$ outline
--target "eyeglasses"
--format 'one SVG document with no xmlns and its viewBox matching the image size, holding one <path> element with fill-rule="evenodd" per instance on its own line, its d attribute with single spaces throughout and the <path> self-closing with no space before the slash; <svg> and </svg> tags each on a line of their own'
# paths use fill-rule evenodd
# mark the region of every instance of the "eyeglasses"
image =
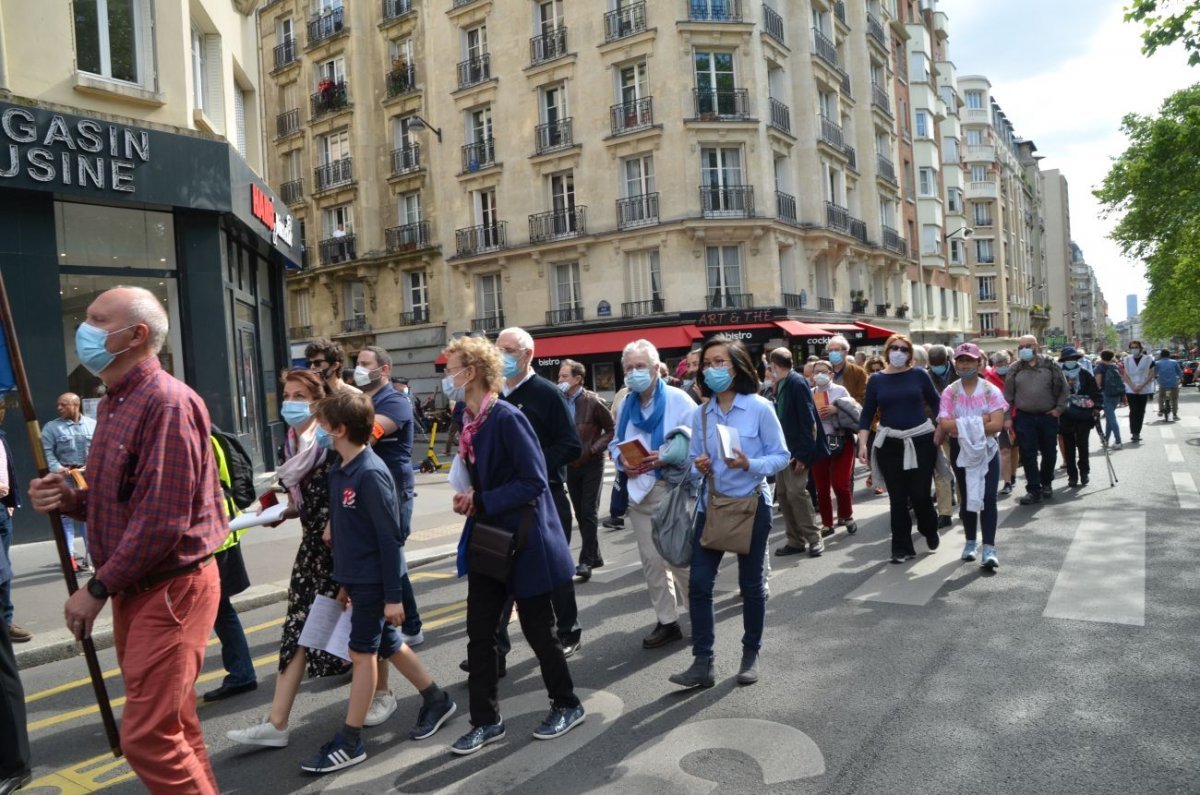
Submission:
<svg viewBox="0 0 1200 795">
<path fill-rule="evenodd" d="M 650 370 L 650 366 L 646 364 L 637 364 L 639 365 L 625 366 L 623 369 L 624 373 L 627 374 L 637 371 L 642 372 Z"/>
<path fill-rule="evenodd" d="M 518 356 L 523 353 L 525 349 L 519 347 L 511 348 L 506 348 L 498 346 L 497 345 L 497 349 L 503 354 L 507 354 L 513 356 Z"/>
<path fill-rule="evenodd" d="M 711 367 L 722 368 L 730 365 L 731 361 L 724 359 L 717 358 L 715 359 L 707 360 L 703 363 L 705 367 Z"/>
<path fill-rule="evenodd" d="M 1024 345 L 1018 345 L 1018 350 L 1031 349 L 1035 348 L 1036 346 L 1032 344 L 1026 344 Z"/>
<path fill-rule="evenodd" d="M 333 363 L 326 359 L 316 359 L 312 360 L 308 360 L 307 363 L 308 368 L 311 369 L 318 368 Z"/>
<path fill-rule="evenodd" d="M 905 346 L 899 345 L 894 345 L 889 347 L 888 351 L 894 351 L 906 353 L 911 353 L 911 349 Z"/>
</svg>

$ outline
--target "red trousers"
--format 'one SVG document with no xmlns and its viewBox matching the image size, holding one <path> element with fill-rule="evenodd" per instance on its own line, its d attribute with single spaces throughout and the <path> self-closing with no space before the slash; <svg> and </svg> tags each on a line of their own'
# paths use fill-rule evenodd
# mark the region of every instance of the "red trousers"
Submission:
<svg viewBox="0 0 1200 795">
<path fill-rule="evenodd" d="M 837 503 L 837 517 L 843 519 L 853 519 L 852 496 L 852 479 L 855 457 L 854 443 L 848 440 L 843 443 L 839 453 L 812 464 L 812 474 L 815 482 L 819 509 L 824 527 L 834 527 L 833 500 L 830 493 L 831 488 Z"/>
<path fill-rule="evenodd" d="M 127 695 L 121 722 L 121 748 L 128 762 L 150 793 L 217 795 L 219 791 L 209 758 L 197 713 L 195 687 L 218 606 L 220 588 L 217 567 L 211 563 L 196 571 L 161 583 L 149 591 L 133 596 L 117 595 L 113 600 L 114 641 Z"/>
</svg>

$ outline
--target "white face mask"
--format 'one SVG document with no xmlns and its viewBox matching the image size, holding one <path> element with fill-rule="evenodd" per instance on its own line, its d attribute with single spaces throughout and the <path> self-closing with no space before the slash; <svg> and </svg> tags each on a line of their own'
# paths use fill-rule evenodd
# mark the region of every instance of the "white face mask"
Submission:
<svg viewBox="0 0 1200 795">
<path fill-rule="evenodd" d="M 357 387 L 365 387 L 370 385 L 376 381 L 378 376 L 374 374 L 379 371 L 373 371 L 364 366 L 358 365 L 354 371 L 353 379 Z"/>
<path fill-rule="evenodd" d="M 814 376 L 814 381 L 817 387 L 827 387 L 831 381 L 831 377 L 825 373 L 819 373 Z"/>
<path fill-rule="evenodd" d="M 901 351 L 891 351 L 889 354 L 889 361 L 892 366 L 898 368 L 906 366 L 908 364 L 909 354 Z"/>
</svg>

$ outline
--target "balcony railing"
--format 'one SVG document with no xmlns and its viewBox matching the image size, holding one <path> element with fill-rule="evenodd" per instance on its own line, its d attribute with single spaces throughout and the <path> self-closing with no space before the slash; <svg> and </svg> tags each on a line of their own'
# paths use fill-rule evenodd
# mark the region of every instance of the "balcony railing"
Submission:
<svg viewBox="0 0 1200 795">
<path fill-rule="evenodd" d="M 420 307 L 407 312 L 400 313 L 398 320 L 400 326 L 408 326 L 426 324 L 430 322 L 430 315 L 427 307 Z"/>
<path fill-rule="evenodd" d="M 584 312 L 582 306 L 569 307 L 546 311 L 546 325 L 550 326 L 568 323 L 582 322 Z"/>
<path fill-rule="evenodd" d="M 462 146 L 462 171 L 467 174 L 495 164 L 495 153 L 494 138 L 489 137 L 479 141 Z"/>
<path fill-rule="evenodd" d="M 354 316 L 356 317 L 346 319 L 342 321 L 341 328 L 342 333 L 359 333 L 371 331 L 371 326 L 365 316 Z"/>
<path fill-rule="evenodd" d="M 849 74 L 846 70 L 838 68 L 841 92 L 847 97 L 852 98 L 851 83 L 851 79 Z"/>
<path fill-rule="evenodd" d="M 568 117 L 551 122 L 537 125 L 535 129 L 535 141 L 536 153 L 540 154 L 562 148 L 573 146 L 572 127 L 572 118 Z"/>
<path fill-rule="evenodd" d="M 472 319 L 472 332 L 491 333 L 497 333 L 505 327 L 504 315 L 503 311 L 499 311 L 482 317 Z"/>
<path fill-rule="evenodd" d="M 746 309 L 754 307 L 753 294 L 717 291 L 710 292 L 706 299 L 706 309 Z"/>
<path fill-rule="evenodd" d="M 890 99 L 886 88 L 877 83 L 872 83 L 872 104 L 881 110 L 889 116 L 891 116 L 890 103 Z"/>
<path fill-rule="evenodd" d="M 846 10 L 844 0 L 835 0 L 834 5 L 834 15 L 842 24 L 847 24 Z"/>
<path fill-rule="evenodd" d="M 296 61 L 298 57 L 298 46 L 296 40 L 293 38 L 284 41 L 280 44 L 274 47 L 274 68 L 279 69 Z"/>
<path fill-rule="evenodd" d="M 387 96 L 391 98 L 410 93 L 417 90 L 414 64 L 401 64 L 386 74 Z"/>
<path fill-rule="evenodd" d="M 617 200 L 616 204 L 618 228 L 623 229 L 655 224 L 659 222 L 659 196 L 658 192 L 653 192 L 629 197 Z"/>
<path fill-rule="evenodd" d="M 346 234 L 319 241 L 319 255 L 321 264 L 334 264 L 349 261 L 356 259 L 356 238 L 354 234 Z"/>
<path fill-rule="evenodd" d="M 803 310 L 806 306 L 806 294 L 782 293 L 784 308 L 791 310 Z"/>
<path fill-rule="evenodd" d="M 877 169 L 879 177 L 895 186 L 899 186 L 893 162 L 885 156 L 881 154 L 877 154 Z"/>
<path fill-rule="evenodd" d="M 889 304 L 875 304 L 875 316 L 880 317 L 886 317 L 888 313 Z"/>
<path fill-rule="evenodd" d="M 819 58 L 835 68 L 839 66 L 839 61 L 837 49 L 832 40 L 819 30 L 813 27 L 813 53 Z"/>
<path fill-rule="evenodd" d="M 826 202 L 826 209 L 827 227 L 849 233 L 850 223 L 850 219 L 849 210 L 831 202 Z"/>
<path fill-rule="evenodd" d="M 843 130 L 836 122 L 822 115 L 820 118 L 820 123 L 819 134 L 820 140 L 839 150 L 843 150 L 845 145 Z"/>
<path fill-rule="evenodd" d="M 385 229 L 385 240 L 387 251 L 391 253 L 396 253 L 421 249 L 429 247 L 430 243 L 429 221 L 420 221 Z"/>
<path fill-rule="evenodd" d="M 992 302 L 997 300 L 997 297 L 995 293 L 988 293 L 980 292 L 977 297 L 980 302 Z"/>
<path fill-rule="evenodd" d="M 532 64 L 538 64 L 559 58 L 567 54 L 567 27 L 559 27 L 555 29 L 534 37 L 530 38 L 530 58 Z"/>
<path fill-rule="evenodd" d="M 411 0 L 383 0 L 383 20 L 389 20 L 397 18 L 412 11 L 412 4 Z"/>
<path fill-rule="evenodd" d="M 345 157 L 335 161 L 318 166 L 314 170 L 314 183 L 316 192 L 343 185 L 348 184 L 353 181 L 352 157 Z"/>
<path fill-rule="evenodd" d="M 304 326 L 289 327 L 288 332 L 288 336 L 290 340 L 295 340 L 308 338 L 312 336 L 313 327 L 310 325 L 302 325 Z"/>
<path fill-rule="evenodd" d="M 644 2 L 639 2 L 604 14 L 605 38 L 606 42 L 612 41 L 627 37 L 646 30 L 646 7 Z"/>
<path fill-rule="evenodd" d="M 796 201 L 795 197 L 790 194 L 780 191 L 776 191 L 777 218 L 793 224 L 797 222 L 797 214 Z"/>
<path fill-rule="evenodd" d="M 284 203 L 290 205 L 294 204 L 302 200 L 303 196 L 303 179 L 297 179 L 283 183 L 280 187 L 280 196 Z"/>
<path fill-rule="evenodd" d="M 486 53 L 458 63 L 458 87 L 461 89 L 487 81 L 491 78 L 490 69 L 490 54 Z"/>
<path fill-rule="evenodd" d="M 485 224 L 456 230 L 456 253 L 460 256 L 468 256 L 502 249 L 507 247 L 507 221 L 501 221 L 491 224 Z"/>
<path fill-rule="evenodd" d="M 833 298 L 818 297 L 818 310 L 824 312 L 831 312 L 835 311 L 835 302 Z"/>
<path fill-rule="evenodd" d="M 882 227 L 882 244 L 885 249 L 892 251 L 902 256 L 908 256 L 908 250 L 907 243 L 897 230 L 884 224 Z"/>
<path fill-rule="evenodd" d="M 349 105 L 348 88 L 346 81 L 322 83 L 317 92 L 311 95 L 311 111 L 310 118 L 315 119 L 326 114 L 345 108 Z"/>
<path fill-rule="evenodd" d="M 872 13 L 867 12 L 867 33 L 872 38 L 885 50 L 889 49 L 887 37 L 882 24 Z"/>
<path fill-rule="evenodd" d="M 852 217 L 849 218 L 849 234 L 857 239 L 864 244 L 868 243 L 867 227 L 863 220 Z"/>
<path fill-rule="evenodd" d="M 856 149 L 848 144 L 843 147 L 843 151 L 848 160 L 848 166 L 851 170 L 858 171 Z"/>
<path fill-rule="evenodd" d="M 968 199 L 993 199 L 997 198 L 998 190 L 995 182 L 988 180 L 983 181 L 972 181 L 967 183 L 965 190 L 965 197 Z"/>
<path fill-rule="evenodd" d="M 417 170 L 421 167 L 420 145 L 414 142 L 391 151 L 392 173 L 397 175 Z"/>
<path fill-rule="evenodd" d="M 529 235 L 530 243 L 537 243 L 560 239 L 577 237 L 586 233 L 586 206 L 576 206 L 571 208 L 533 214 L 529 215 Z"/>
<path fill-rule="evenodd" d="M 739 22 L 743 20 L 741 0 L 686 0 L 688 9 L 688 20 L 693 21 L 722 22 Z"/>
<path fill-rule="evenodd" d="M 281 138 L 300 131 L 300 111 L 298 107 L 281 113 L 277 115 L 277 137 Z"/>
<path fill-rule="evenodd" d="M 766 33 L 774 38 L 781 43 L 786 43 L 785 36 L 785 26 L 784 21 L 781 15 L 773 9 L 764 4 L 763 9 L 763 28 Z"/>
<path fill-rule="evenodd" d="M 660 297 L 644 301 L 626 302 L 622 302 L 622 317 L 627 319 L 648 316 L 665 312 L 665 301 Z"/>
<path fill-rule="evenodd" d="M 653 110 L 652 97 L 645 97 L 639 99 L 611 106 L 610 111 L 612 135 L 617 135 L 647 128 L 653 125 Z"/>
<path fill-rule="evenodd" d="M 747 89 L 718 90 L 708 89 L 694 89 L 694 103 L 696 118 L 703 120 L 743 120 L 749 118 L 749 98 Z"/>
<path fill-rule="evenodd" d="M 785 104 L 774 98 L 769 98 L 770 116 L 770 125 L 782 131 L 791 134 L 790 108 Z"/>
<path fill-rule="evenodd" d="M 310 19 L 308 23 L 308 44 L 311 45 L 332 37 L 340 33 L 345 29 L 343 8 L 337 8 L 329 9 L 317 16 Z"/>
<path fill-rule="evenodd" d="M 700 186 L 700 195 L 703 218 L 748 218 L 754 216 L 755 211 L 753 186 L 743 185 L 725 186 Z"/>
</svg>

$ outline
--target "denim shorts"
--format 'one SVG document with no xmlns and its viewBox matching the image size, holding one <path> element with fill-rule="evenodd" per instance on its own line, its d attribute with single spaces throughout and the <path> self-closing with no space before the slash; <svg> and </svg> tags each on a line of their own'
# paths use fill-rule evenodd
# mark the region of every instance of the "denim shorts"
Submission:
<svg viewBox="0 0 1200 795">
<path fill-rule="evenodd" d="M 399 650 L 403 641 L 396 627 L 387 622 L 384 617 L 385 598 L 382 586 L 375 584 L 349 584 L 344 586 L 352 602 L 351 627 L 349 646 L 350 650 L 362 653 L 377 653 L 380 658 L 389 658 Z"/>
</svg>

